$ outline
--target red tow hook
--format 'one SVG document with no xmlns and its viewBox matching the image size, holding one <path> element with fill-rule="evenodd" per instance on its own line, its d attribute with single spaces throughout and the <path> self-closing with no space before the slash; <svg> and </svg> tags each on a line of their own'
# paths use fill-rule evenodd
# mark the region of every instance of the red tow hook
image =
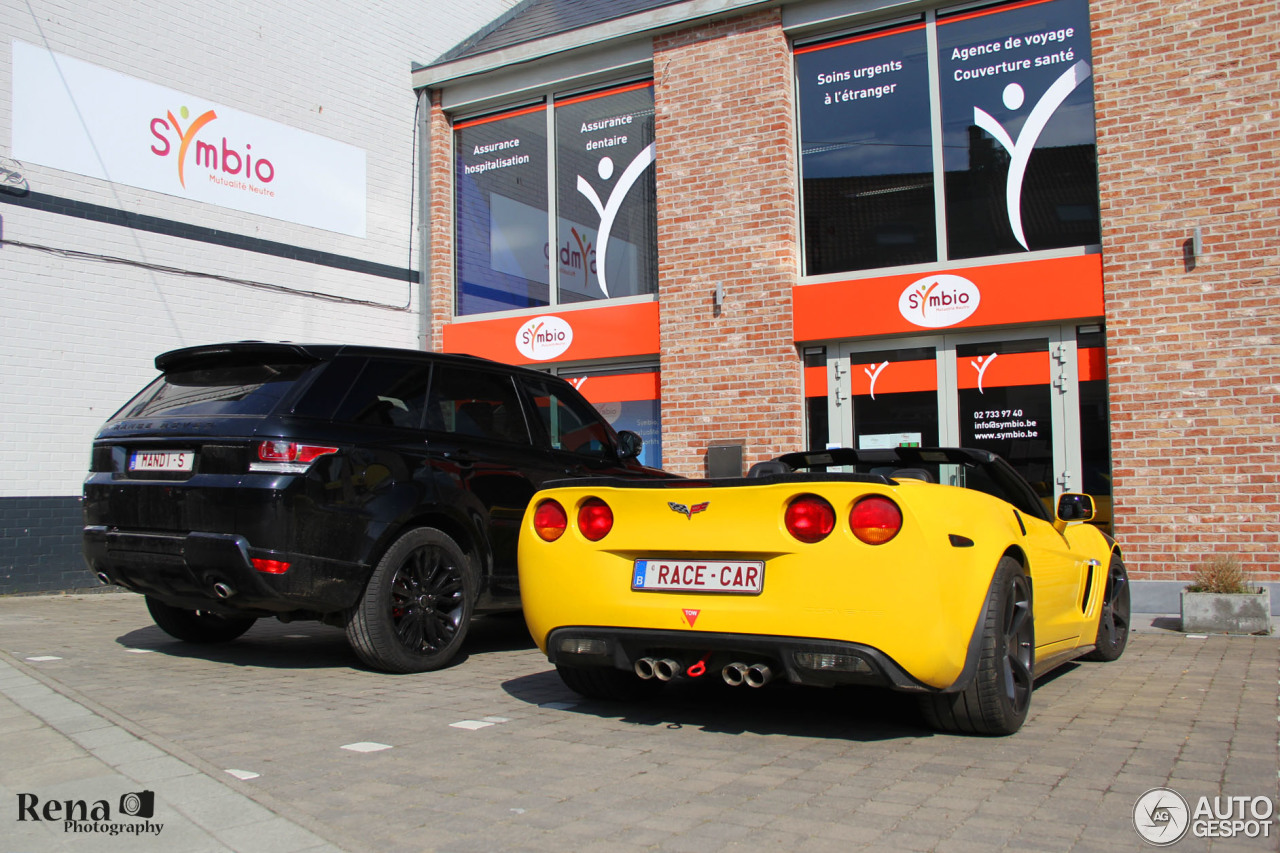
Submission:
<svg viewBox="0 0 1280 853">
<path fill-rule="evenodd" d="M 706 662 L 709 656 L 708 656 L 701 659 L 686 670 L 686 675 L 691 678 L 697 678 L 705 674 L 706 670 Z"/>
</svg>

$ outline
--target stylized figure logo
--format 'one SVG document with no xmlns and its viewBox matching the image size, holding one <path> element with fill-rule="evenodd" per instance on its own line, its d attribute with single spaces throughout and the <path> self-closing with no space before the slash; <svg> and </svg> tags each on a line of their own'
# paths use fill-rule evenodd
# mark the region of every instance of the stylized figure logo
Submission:
<svg viewBox="0 0 1280 853">
<path fill-rule="evenodd" d="M 979 357 L 975 360 L 971 360 L 971 364 L 978 372 L 978 383 L 977 387 L 981 395 L 984 394 L 983 385 L 983 379 L 986 371 L 997 356 L 997 353 L 993 353 L 985 357 Z"/>
<path fill-rule="evenodd" d="M 170 125 L 179 135 L 181 142 L 179 149 L 178 166 L 178 172 L 181 185 L 185 188 L 184 168 L 186 155 L 191 143 L 200 129 L 217 117 L 213 110 L 209 110 L 194 119 L 186 131 L 182 130 L 177 119 L 171 111 L 167 111 L 167 118 Z M 179 110 L 184 119 L 188 117 L 189 112 L 185 106 Z"/>
<path fill-rule="evenodd" d="M 997 120 L 980 108 L 974 107 L 974 123 L 991 135 L 1007 150 L 1011 157 L 1006 187 L 1006 202 L 1008 217 L 1016 239 L 1024 249 L 1028 249 L 1021 218 L 1020 205 L 1022 184 L 1031 154 L 1041 133 L 1058 108 L 1072 92 L 1091 75 L 1091 66 L 1081 59 L 1056 79 L 1030 112 L 1015 141 Z M 1021 108 L 1026 96 L 1020 84 L 1010 83 L 1003 92 L 1003 104 L 1011 111 Z"/>
<path fill-rule="evenodd" d="M 879 365 L 871 365 L 864 368 L 864 372 L 870 379 L 870 398 L 875 401 L 875 384 L 879 376 L 889 364 L 887 360 Z"/>
<path fill-rule="evenodd" d="M 610 296 L 607 280 L 606 255 L 613 225 L 623 201 L 630 189 L 656 158 L 654 143 L 649 143 L 631 162 L 622 173 L 610 194 L 607 202 L 602 203 L 596 191 L 583 176 L 577 175 L 577 190 L 590 201 L 600 217 L 600 224 L 597 237 L 598 246 L 596 263 L 598 282 L 606 297 Z M 599 161 L 598 172 L 601 179 L 607 181 L 613 176 L 614 166 L 612 159 L 606 156 Z"/>
<path fill-rule="evenodd" d="M 706 511 L 710 502 L 703 502 L 689 506 L 669 501 L 668 505 L 670 509 L 678 513 L 682 514 L 691 521 L 692 515 Z"/>
</svg>

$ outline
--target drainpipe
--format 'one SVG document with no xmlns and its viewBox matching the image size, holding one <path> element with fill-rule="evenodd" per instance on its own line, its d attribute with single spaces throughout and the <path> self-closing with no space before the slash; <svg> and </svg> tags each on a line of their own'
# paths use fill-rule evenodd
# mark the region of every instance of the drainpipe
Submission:
<svg viewBox="0 0 1280 853">
<path fill-rule="evenodd" d="M 433 330 L 430 293 L 431 273 L 430 253 L 431 249 L 430 217 L 431 203 L 430 163 L 431 151 L 431 93 L 428 88 L 418 89 L 417 131 L 418 141 L 418 161 L 419 165 L 417 179 L 420 190 L 418 215 L 419 275 L 418 289 L 419 297 L 419 324 L 418 333 L 420 350 L 431 351 L 433 343 Z"/>
</svg>

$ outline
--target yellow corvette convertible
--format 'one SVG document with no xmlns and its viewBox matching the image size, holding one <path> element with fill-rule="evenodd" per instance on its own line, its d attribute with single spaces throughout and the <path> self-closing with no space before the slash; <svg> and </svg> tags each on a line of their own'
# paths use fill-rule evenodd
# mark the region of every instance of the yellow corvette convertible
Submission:
<svg viewBox="0 0 1280 853">
<path fill-rule="evenodd" d="M 720 679 L 732 686 L 761 687 L 773 680 L 816 686 L 863 684 L 919 693 L 926 719 L 942 730 L 989 734 L 1015 733 L 1027 716 L 1034 678 L 1071 659 L 1115 660 L 1125 650 L 1130 620 L 1128 579 L 1115 541 L 1092 525 L 1094 506 L 1088 495 L 1063 494 L 1054 513 L 1006 461 L 986 451 L 952 448 L 796 452 L 753 467 L 746 478 L 703 480 L 577 480 L 539 491 L 526 510 L 519 540 L 519 573 L 525 617 L 534 639 L 570 688 L 592 698 L 627 699 L 674 679 Z"/>
</svg>

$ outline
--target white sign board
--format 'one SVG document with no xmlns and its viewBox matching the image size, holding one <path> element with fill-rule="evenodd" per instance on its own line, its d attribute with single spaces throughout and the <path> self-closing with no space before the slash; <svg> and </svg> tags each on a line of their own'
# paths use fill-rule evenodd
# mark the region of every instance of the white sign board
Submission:
<svg viewBox="0 0 1280 853">
<path fill-rule="evenodd" d="M 206 203 L 358 237 L 366 234 L 366 164 L 363 150 L 21 42 L 13 42 L 13 156 L 18 160 Z"/>
</svg>

